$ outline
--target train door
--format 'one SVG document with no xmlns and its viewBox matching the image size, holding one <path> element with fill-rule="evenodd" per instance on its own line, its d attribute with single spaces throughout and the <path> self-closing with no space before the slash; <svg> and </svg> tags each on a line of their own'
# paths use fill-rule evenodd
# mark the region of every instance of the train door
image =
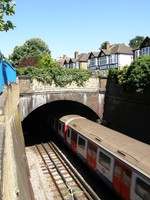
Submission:
<svg viewBox="0 0 150 200">
<path fill-rule="evenodd" d="M 66 141 L 68 146 L 70 147 L 71 143 L 71 130 L 68 126 L 66 137 Z"/>
<path fill-rule="evenodd" d="M 77 133 L 73 130 L 72 129 L 71 138 L 71 146 L 72 150 L 76 152 L 77 150 Z"/>
<path fill-rule="evenodd" d="M 96 170 L 96 160 L 97 150 L 97 146 L 93 143 L 89 141 L 88 140 L 88 144 L 87 157 L 87 162 L 90 167 L 95 170 Z"/>
<path fill-rule="evenodd" d="M 62 137 L 60 138 L 64 138 L 63 124 L 63 123 L 59 121 L 58 126 L 58 134 Z"/>
<path fill-rule="evenodd" d="M 117 192 L 118 193 L 124 198 L 122 199 L 129 200 L 130 198 L 130 190 L 131 180 L 131 176 L 132 174 L 130 169 L 129 168 L 118 161 L 115 160 L 114 170 L 113 181 L 113 187 Z"/>
</svg>

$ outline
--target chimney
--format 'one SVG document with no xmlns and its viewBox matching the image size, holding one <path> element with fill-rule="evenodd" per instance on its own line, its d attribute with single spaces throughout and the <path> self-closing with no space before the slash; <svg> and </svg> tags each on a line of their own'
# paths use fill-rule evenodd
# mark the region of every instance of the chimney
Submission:
<svg viewBox="0 0 150 200">
<path fill-rule="evenodd" d="M 78 52 L 76 50 L 74 53 L 74 58 L 78 58 Z"/>
<path fill-rule="evenodd" d="M 67 56 L 65 55 L 63 55 L 64 60 Z"/>
<path fill-rule="evenodd" d="M 107 40 L 105 43 L 105 49 L 108 50 L 110 49 L 110 44 Z"/>
</svg>

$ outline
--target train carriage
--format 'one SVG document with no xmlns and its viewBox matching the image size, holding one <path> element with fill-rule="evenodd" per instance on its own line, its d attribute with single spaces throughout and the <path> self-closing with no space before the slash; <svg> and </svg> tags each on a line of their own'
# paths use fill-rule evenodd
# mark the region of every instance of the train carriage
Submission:
<svg viewBox="0 0 150 200">
<path fill-rule="evenodd" d="M 63 128 L 61 128 L 61 136 L 66 144 L 81 158 L 85 161 L 90 168 L 91 168 L 110 186 L 125 200 L 134 199 L 139 200 L 143 199 L 146 200 L 150 200 L 150 146 L 127 136 L 91 121 L 80 116 L 74 115 L 67 115 L 59 119 L 59 122 Z"/>
</svg>

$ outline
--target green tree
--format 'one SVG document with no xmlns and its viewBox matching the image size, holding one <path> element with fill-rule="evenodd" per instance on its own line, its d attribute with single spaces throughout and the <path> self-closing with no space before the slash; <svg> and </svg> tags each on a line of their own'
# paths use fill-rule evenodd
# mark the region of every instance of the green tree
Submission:
<svg viewBox="0 0 150 200">
<path fill-rule="evenodd" d="M 8 31 L 10 29 L 14 29 L 15 27 L 11 21 L 9 20 L 8 20 L 3 19 L 7 16 L 11 16 L 15 14 L 15 12 L 14 8 L 16 4 L 13 0 L 1 0 L 0 3 L 0 31 Z"/>
<path fill-rule="evenodd" d="M 150 87 L 150 55 L 144 55 L 142 56 L 141 56 L 137 59 L 132 62 L 128 70 L 127 71 L 127 81 L 129 85 L 133 86 L 136 90 L 138 92 L 143 92 L 148 88 Z"/>
<path fill-rule="evenodd" d="M 106 43 L 107 42 L 103 42 L 100 46 L 99 50 L 104 49 L 105 49 Z"/>
<path fill-rule="evenodd" d="M 56 86 L 60 86 L 63 87 L 68 84 L 69 84 L 74 81 L 75 83 L 76 81 L 77 85 L 83 85 L 85 81 L 87 81 L 91 75 L 91 72 L 87 70 L 83 69 L 77 69 L 75 68 L 69 69 L 62 67 L 55 62 L 51 57 L 50 55 L 46 54 L 39 60 L 38 64 L 37 62 L 37 67 L 31 67 L 17 68 L 17 75 L 28 75 L 33 79 L 35 79 L 46 84 L 52 84 L 52 82 L 54 82 Z"/>
<path fill-rule="evenodd" d="M 144 38 L 143 36 L 136 36 L 136 37 L 130 40 L 129 45 L 130 47 L 134 49 L 135 48 L 139 47 L 142 42 L 143 42 Z"/>
<path fill-rule="evenodd" d="M 33 38 L 29 40 L 28 40 L 21 46 L 16 46 L 14 49 L 13 53 L 10 55 L 9 59 L 12 64 L 16 67 L 23 67 L 24 64 L 24 67 L 31 66 L 36 66 L 37 62 L 46 54 L 51 55 L 51 51 L 49 49 L 48 45 L 42 40 L 38 38 Z"/>
<path fill-rule="evenodd" d="M 141 56 L 137 59 L 133 61 L 129 67 L 126 67 L 122 70 L 112 69 L 110 69 L 109 73 L 109 77 L 111 80 L 113 82 L 123 86 L 124 88 L 129 89 L 131 88 L 137 92 L 143 93 L 150 90 L 150 55 L 144 55 L 142 56 Z"/>
</svg>

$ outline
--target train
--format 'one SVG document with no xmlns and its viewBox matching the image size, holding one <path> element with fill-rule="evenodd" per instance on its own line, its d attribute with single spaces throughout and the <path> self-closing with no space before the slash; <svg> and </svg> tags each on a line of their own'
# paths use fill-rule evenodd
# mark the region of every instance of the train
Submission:
<svg viewBox="0 0 150 200">
<path fill-rule="evenodd" d="M 150 200 L 150 145 L 144 143 L 127 136 L 121 133 L 106 127 L 102 125 L 92 121 L 84 117 L 77 115 L 69 114 L 59 118 L 55 116 L 51 116 L 51 126 L 53 130 L 55 135 L 59 136 L 64 143 L 72 151 L 81 159 L 85 162 L 88 167 L 92 170 L 113 190 L 124 200 Z"/>
</svg>

